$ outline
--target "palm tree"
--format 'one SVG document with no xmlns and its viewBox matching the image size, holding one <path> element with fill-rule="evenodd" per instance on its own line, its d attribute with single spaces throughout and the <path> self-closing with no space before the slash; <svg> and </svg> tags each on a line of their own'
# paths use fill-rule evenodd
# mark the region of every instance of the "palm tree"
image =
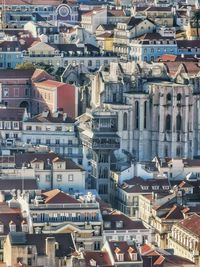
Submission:
<svg viewBox="0 0 200 267">
<path fill-rule="evenodd" d="M 199 37 L 199 32 L 200 24 L 199 26 L 200 16 L 200 9 L 196 9 L 194 12 L 193 19 L 195 23 L 197 35 L 198 39 Z"/>
</svg>

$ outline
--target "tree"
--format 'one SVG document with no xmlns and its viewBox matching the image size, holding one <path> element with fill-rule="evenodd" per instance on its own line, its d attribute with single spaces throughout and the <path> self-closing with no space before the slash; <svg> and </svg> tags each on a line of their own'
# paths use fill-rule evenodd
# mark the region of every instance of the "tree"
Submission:
<svg viewBox="0 0 200 267">
<path fill-rule="evenodd" d="M 29 69 L 36 69 L 36 67 L 30 62 L 24 62 L 26 63 L 18 64 L 16 65 L 15 69 L 24 69 L 22 70 Z"/>
<path fill-rule="evenodd" d="M 199 26 L 200 16 L 200 9 L 196 9 L 194 12 L 193 19 L 195 23 L 196 31 L 198 39 L 199 37 L 199 30 L 200 24 Z"/>
</svg>

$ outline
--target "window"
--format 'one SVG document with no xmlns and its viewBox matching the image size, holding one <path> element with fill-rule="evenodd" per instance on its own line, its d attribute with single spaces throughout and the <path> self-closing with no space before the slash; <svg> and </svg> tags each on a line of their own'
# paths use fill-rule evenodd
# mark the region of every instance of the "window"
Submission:
<svg viewBox="0 0 200 267">
<path fill-rule="evenodd" d="M 25 90 L 25 96 L 28 96 L 29 94 L 29 89 L 27 87 Z"/>
<path fill-rule="evenodd" d="M 137 101 L 135 101 L 135 128 L 138 129 L 139 127 L 139 102 Z"/>
<path fill-rule="evenodd" d="M 40 169 L 40 164 L 38 163 L 35 164 L 35 169 Z"/>
<path fill-rule="evenodd" d="M 73 181 L 74 180 L 74 176 L 75 175 L 71 174 L 69 175 L 68 176 L 68 181 Z"/>
<path fill-rule="evenodd" d="M 88 60 L 88 67 L 91 67 L 92 65 L 92 60 Z"/>
<path fill-rule="evenodd" d="M 72 155 L 72 148 L 68 148 L 68 155 Z"/>
<path fill-rule="evenodd" d="M 147 101 L 145 101 L 144 104 L 144 129 L 148 128 L 147 127 Z"/>
<path fill-rule="evenodd" d="M 170 93 L 168 93 L 166 97 L 167 103 L 171 102 L 172 98 Z"/>
<path fill-rule="evenodd" d="M 182 119 L 181 121 L 181 116 L 179 113 L 176 118 L 176 129 L 177 131 L 181 131 L 181 125 Z"/>
<path fill-rule="evenodd" d="M 180 93 L 178 93 L 177 96 L 177 101 L 180 102 L 182 97 Z"/>
<path fill-rule="evenodd" d="M 28 254 L 32 254 L 32 248 L 30 247 L 28 247 L 27 252 Z"/>
<path fill-rule="evenodd" d="M 41 126 L 36 126 L 36 131 L 41 131 L 42 130 Z"/>
<path fill-rule="evenodd" d="M 171 117 L 169 114 L 166 116 L 165 129 L 166 131 L 170 131 L 171 129 Z"/>
<path fill-rule="evenodd" d="M 48 183 L 51 179 L 51 175 L 46 175 L 46 180 Z"/>
<path fill-rule="evenodd" d="M 164 156 L 167 157 L 168 157 L 168 146 L 165 146 L 164 151 Z"/>
<path fill-rule="evenodd" d="M 4 97 L 8 97 L 9 95 L 9 89 L 8 88 L 4 88 L 4 92 L 3 90 L 4 94 Z"/>
<path fill-rule="evenodd" d="M 100 66 L 100 60 L 96 60 L 96 67 L 99 68 Z"/>
<path fill-rule="evenodd" d="M 62 181 L 62 175 L 58 174 L 57 177 L 57 181 Z"/>
<path fill-rule="evenodd" d="M 60 144 L 60 140 L 58 139 L 56 139 L 55 142 L 56 145 L 59 145 Z"/>
<path fill-rule="evenodd" d="M 28 131 L 32 130 L 32 126 L 26 126 L 26 130 Z"/>
<path fill-rule="evenodd" d="M 62 131 L 62 126 L 57 126 L 56 129 L 56 131 Z"/>
<path fill-rule="evenodd" d="M 14 96 L 17 97 L 19 96 L 19 88 L 15 88 L 14 91 Z"/>
<path fill-rule="evenodd" d="M 181 148 L 178 146 L 176 149 L 176 156 L 179 157 L 181 156 Z"/>
<path fill-rule="evenodd" d="M 19 126 L 18 122 L 13 122 L 13 126 L 14 128 L 18 128 Z"/>
<path fill-rule="evenodd" d="M 123 115 L 123 130 L 127 130 L 127 114 L 126 111 Z"/>
<path fill-rule="evenodd" d="M 49 145 L 50 145 L 50 139 L 46 139 L 46 144 Z"/>
<path fill-rule="evenodd" d="M 37 145 L 41 144 L 41 139 L 36 139 L 36 143 Z"/>
<path fill-rule="evenodd" d="M 72 140 L 68 140 L 68 145 L 72 145 Z"/>
<path fill-rule="evenodd" d="M 27 262 L 29 267 L 30 266 L 32 265 L 32 259 L 30 258 L 29 257 Z"/>
</svg>

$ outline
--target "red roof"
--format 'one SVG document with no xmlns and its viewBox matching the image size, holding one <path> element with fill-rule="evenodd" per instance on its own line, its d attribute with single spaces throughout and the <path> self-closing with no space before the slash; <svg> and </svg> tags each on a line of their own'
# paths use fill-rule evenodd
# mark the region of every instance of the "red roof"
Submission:
<svg viewBox="0 0 200 267">
<path fill-rule="evenodd" d="M 195 235 L 198 235 L 196 236 L 200 237 L 200 216 L 196 214 L 194 214 L 188 218 L 181 221 L 178 225 L 182 228 L 183 228 L 188 231 Z"/>
<path fill-rule="evenodd" d="M 86 262 L 86 266 L 88 267 L 93 266 L 91 260 L 92 262 L 92 260 L 96 262 L 96 265 L 94 266 L 109 267 L 113 266 L 111 262 L 110 258 L 107 252 L 103 252 L 87 251 L 85 252 L 84 253 L 84 257 Z"/>
<path fill-rule="evenodd" d="M 59 203 L 57 204 L 64 203 L 62 204 L 67 203 L 65 204 L 70 203 L 80 203 L 80 202 L 71 196 L 63 192 L 58 189 L 54 189 L 54 190 L 49 191 L 42 194 L 43 195 L 45 199 L 45 203 L 48 204 L 54 204 Z"/>
</svg>

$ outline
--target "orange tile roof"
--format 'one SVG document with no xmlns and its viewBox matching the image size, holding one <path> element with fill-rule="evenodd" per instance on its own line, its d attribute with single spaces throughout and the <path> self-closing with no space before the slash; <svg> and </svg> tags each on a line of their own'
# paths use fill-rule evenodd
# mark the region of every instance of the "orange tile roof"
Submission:
<svg viewBox="0 0 200 267">
<path fill-rule="evenodd" d="M 45 198 L 45 204 L 51 204 L 49 203 L 53 204 L 60 203 L 58 204 L 63 203 L 80 203 L 80 202 L 71 196 L 66 193 L 63 192 L 58 189 L 54 189 L 54 190 L 49 191 L 42 194 Z"/>
<path fill-rule="evenodd" d="M 194 214 L 188 218 L 181 221 L 178 225 L 179 226 L 184 229 L 199 237 L 200 237 L 200 216 L 196 214 Z"/>
<path fill-rule="evenodd" d="M 42 87 L 53 88 L 57 88 L 61 86 L 66 85 L 65 83 L 60 82 L 52 80 L 44 80 L 46 81 L 36 82 L 35 85 L 39 87 L 41 86 Z"/>
<path fill-rule="evenodd" d="M 82 16 L 90 16 L 94 15 L 99 12 L 104 10 L 101 8 L 97 8 L 95 9 L 94 9 L 83 14 Z"/>
<path fill-rule="evenodd" d="M 161 254 L 156 261 L 154 263 L 155 266 L 160 265 L 164 262 L 165 259 Z"/>
</svg>

